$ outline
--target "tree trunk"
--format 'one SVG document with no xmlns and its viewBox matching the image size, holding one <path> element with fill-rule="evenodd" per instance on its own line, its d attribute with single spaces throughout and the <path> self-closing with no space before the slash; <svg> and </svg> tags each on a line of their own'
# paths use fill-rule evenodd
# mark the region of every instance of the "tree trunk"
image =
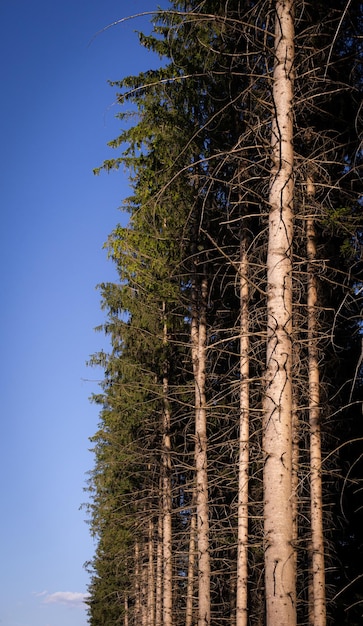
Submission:
<svg viewBox="0 0 363 626">
<path fill-rule="evenodd" d="M 163 626 L 172 626 L 173 620 L 172 608 L 173 606 L 173 582 L 172 551 L 172 499 L 171 476 L 171 446 L 170 431 L 171 419 L 169 399 L 168 363 L 166 361 L 164 365 L 163 382 L 163 443 L 162 447 L 163 479 Z M 165 302 L 163 305 L 163 315 L 164 319 L 163 328 L 163 341 L 165 347 L 167 344 L 167 327 L 165 317 Z"/>
<path fill-rule="evenodd" d="M 148 620 L 148 626 L 155 626 L 155 583 L 154 560 L 154 525 L 152 517 L 150 517 L 149 524 L 148 547 L 148 594 L 147 598 Z"/>
<path fill-rule="evenodd" d="M 150 582 L 148 579 L 148 553 L 147 544 L 145 540 L 147 538 L 143 536 L 143 545 L 141 559 L 141 589 L 140 587 L 141 595 L 141 626 L 148 626 L 148 590 Z"/>
<path fill-rule="evenodd" d="M 316 259 L 316 235 L 313 217 L 309 216 L 307 220 L 307 247 L 308 269 L 308 292 L 307 296 L 308 316 L 308 345 L 309 373 L 309 413 L 310 435 L 310 470 L 311 496 L 311 533 L 312 585 L 314 626 L 326 626 L 325 574 L 324 553 L 322 484 L 321 469 L 322 458 L 321 453 L 320 408 L 320 386 L 319 363 L 317 341 L 317 304 L 318 300 L 316 279 L 314 263 Z M 309 177 L 307 185 L 307 192 L 310 197 L 314 196 L 315 190 L 313 180 Z"/>
<path fill-rule="evenodd" d="M 291 499 L 293 531 L 293 538 L 292 536 L 294 551 L 295 567 L 297 567 L 297 553 L 296 549 L 298 538 L 299 527 L 298 526 L 299 500 L 299 476 L 300 454 L 300 444 L 299 446 L 300 439 L 299 424 L 297 400 L 294 394 L 293 396 L 292 427 L 292 494 Z"/>
<path fill-rule="evenodd" d="M 134 560 L 135 564 L 134 569 L 134 594 L 135 598 L 134 607 L 134 611 L 135 623 L 141 623 L 141 587 L 140 583 L 141 579 L 140 551 L 139 541 L 137 540 L 135 544 Z"/>
<path fill-rule="evenodd" d="M 299 475 L 300 465 L 300 437 L 301 439 L 299 416 L 299 403 L 300 399 L 299 382 L 302 376 L 301 369 L 301 358 L 300 345 L 295 341 L 293 347 L 293 353 L 292 357 L 293 363 L 293 379 L 292 402 L 292 494 L 291 498 L 292 510 L 293 532 L 293 541 L 295 564 L 297 570 L 297 550 L 299 531 L 299 509 L 300 505 L 299 496 L 299 485 L 300 479 Z M 298 332 L 298 327 L 299 321 L 295 319 L 294 326 L 294 331 L 295 337 Z"/>
<path fill-rule="evenodd" d="M 293 0 L 277 0 L 275 23 L 275 63 L 273 79 L 274 116 L 272 122 L 272 162 L 270 192 L 269 238 L 267 262 L 267 324 L 266 385 L 264 405 L 264 523 L 265 545 L 265 581 L 267 626 L 294 626 L 296 622 L 296 581 L 293 543 L 292 492 L 292 382 L 291 378 L 292 358 L 292 250 L 293 228 L 293 118 L 292 113 L 294 42 Z"/>
<path fill-rule="evenodd" d="M 162 626 L 163 589 L 163 495 L 163 479 L 161 476 L 160 481 L 160 496 L 161 502 L 158 517 L 157 542 L 156 567 L 156 579 L 155 622 L 155 626 Z"/>
<path fill-rule="evenodd" d="M 135 605 L 134 609 L 135 621 L 137 624 L 140 620 L 141 616 L 141 610 L 140 587 L 140 569 L 141 571 L 140 562 L 140 545 L 138 539 L 135 544 L 135 550 L 134 585 Z"/>
<path fill-rule="evenodd" d="M 196 490 L 197 537 L 198 557 L 198 626 L 210 626 L 211 620 L 210 591 L 210 565 L 209 542 L 209 513 L 208 490 L 207 461 L 207 430 L 205 385 L 206 377 L 206 344 L 207 336 L 206 307 L 208 288 L 207 280 L 204 276 L 197 285 L 197 277 L 194 282 L 193 293 L 191 332 L 192 355 L 195 389 L 195 456 Z"/>
<path fill-rule="evenodd" d="M 195 497 L 193 493 L 191 518 L 190 519 L 190 526 L 188 566 L 187 591 L 186 606 L 186 615 L 185 626 L 193 626 L 193 606 L 194 588 L 195 566 L 195 550 L 196 516 L 194 510 Z"/>
<path fill-rule="evenodd" d="M 248 280 L 248 263 L 245 237 L 242 232 L 241 242 L 240 271 L 239 279 L 240 283 L 240 414 L 239 437 L 239 466 L 238 489 L 238 526 L 237 549 L 237 579 L 236 602 L 236 626 L 247 626 L 248 620 L 247 590 L 248 576 L 248 503 L 249 492 L 248 488 L 249 474 L 249 333 L 248 300 L 249 293 Z"/>
</svg>

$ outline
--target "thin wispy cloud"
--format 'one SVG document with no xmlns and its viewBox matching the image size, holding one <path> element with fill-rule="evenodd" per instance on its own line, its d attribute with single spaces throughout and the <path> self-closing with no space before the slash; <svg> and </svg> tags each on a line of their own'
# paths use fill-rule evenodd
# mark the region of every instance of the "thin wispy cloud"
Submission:
<svg viewBox="0 0 363 626">
<path fill-rule="evenodd" d="M 44 596 L 48 594 L 48 591 L 45 590 L 41 592 L 32 592 L 36 597 L 40 597 Z"/>
<path fill-rule="evenodd" d="M 86 600 L 89 594 L 79 592 L 65 591 L 60 591 L 52 593 L 46 592 L 48 591 L 44 591 L 36 594 L 37 596 L 42 598 L 42 604 L 60 604 L 65 605 L 69 607 L 83 607 Z"/>
</svg>

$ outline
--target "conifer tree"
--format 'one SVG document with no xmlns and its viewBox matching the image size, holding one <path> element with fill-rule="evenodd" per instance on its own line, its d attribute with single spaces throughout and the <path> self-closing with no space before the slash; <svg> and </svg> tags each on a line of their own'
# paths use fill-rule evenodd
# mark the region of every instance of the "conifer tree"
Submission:
<svg viewBox="0 0 363 626">
<path fill-rule="evenodd" d="M 95 468 L 90 477 L 92 531 L 99 541 L 91 567 L 89 612 L 91 626 L 107 623 L 142 623 L 148 626 L 225 626 L 269 626 L 309 622 L 315 626 L 335 623 L 331 602 L 333 595 L 340 604 L 355 586 L 341 577 L 336 552 L 358 540 L 339 530 L 340 483 L 348 494 L 350 476 L 357 478 L 348 450 L 357 449 L 361 432 L 354 417 L 360 382 L 361 214 L 359 171 L 362 159 L 358 133 L 361 92 L 361 5 L 356 1 L 333 0 L 328 16 L 323 2 L 176 0 L 155 15 L 153 35 L 140 35 L 141 44 L 158 53 L 165 62 L 160 68 L 115 82 L 120 106 L 131 106 L 134 123 L 110 143 L 117 156 L 106 161 L 99 171 L 128 167 L 134 194 L 125 202 L 130 219 L 127 227 L 116 226 L 106 245 L 119 273 L 119 283 L 101 286 L 107 318 L 103 328 L 112 340 L 110 354 L 95 355 L 92 362 L 106 371 L 101 393 L 94 398 L 101 408 L 99 430 L 94 437 Z M 119 116 L 121 122 L 129 117 L 124 108 Z M 340 417 L 350 428 L 343 433 Z M 346 569 L 360 576 L 350 562 Z M 356 434 L 353 448 L 347 442 Z"/>
</svg>

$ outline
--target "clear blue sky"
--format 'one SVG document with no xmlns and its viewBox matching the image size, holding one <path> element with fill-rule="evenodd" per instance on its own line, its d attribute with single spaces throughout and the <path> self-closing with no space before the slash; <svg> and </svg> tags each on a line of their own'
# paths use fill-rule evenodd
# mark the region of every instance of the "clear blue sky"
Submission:
<svg viewBox="0 0 363 626">
<path fill-rule="evenodd" d="M 97 430 L 97 409 L 87 401 L 102 374 L 85 366 L 90 354 L 107 345 L 104 338 L 92 330 L 104 320 L 95 284 L 115 278 L 114 270 L 101 247 L 112 229 L 123 217 L 117 208 L 128 194 L 127 177 L 122 172 L 94 177 L 91 170 L 113 154 L 106 144 L 118 134 L 119 123 L 115 118 L 114 92 L 106 82 L 158 65 L 159 61 L 140 48 L 134 29 L 148 29 L 148 17 L 116 26 L 91 40 L 94 34 L 105 26 L 126 15 L 168 6 L 168 0 L 0 0 L 1 112 L 0 118 L 1 276 L 1 411 L 0 620 L 1 626 L 85 626 L 87 619 L 82 599 L 89 581 L 82 564 L 92 557 L 94 547 L 79 506 L 87 498 L 83 492 L 87 472 L 93 465 L 88 438 Z"/>
</svg>

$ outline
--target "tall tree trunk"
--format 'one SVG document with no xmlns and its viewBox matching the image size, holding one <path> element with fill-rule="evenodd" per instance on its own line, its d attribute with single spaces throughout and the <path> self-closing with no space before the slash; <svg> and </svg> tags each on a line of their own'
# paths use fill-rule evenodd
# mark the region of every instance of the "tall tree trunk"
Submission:
<svg viewBox="0 0 363 626">
<path fill-rule="evenodd" d="M 156 588 L 155 611 L 155 626 L 162 626 L 163 589 L 163 478 L 161 475 L 160 480 L 160 499 L 161 501 L 158 513 L 157 543 L 156 556 Z"/>
<path fill-rule="evenodd" d="M 299 407 L 300 395 L 298 382 L 301 376 L 300 365 L 301 360 L 300 345 L 295 341 L 293 345 L 293 379 L 292 402 L 292 494 L 291 498 L 292 510 L 293 532 L 293 540 L 295 564 L 295 568 L 297 568 L 297 550 L 299 531 L 299 509 L 300 505 L 299 496 L 299 490 L 300 448 L 300 438 Z M 294 324 L 294 334 L 298 333 L 298 327 L 299 321 L 295 319 Z"/>
<path fill-rule="evenodd" d="M 291 498 L 293 530 L 293 541 L 295 565 L 297 568 L 297 554 L 296 549 L 298 538 L 299 527 L 298 526 L 299 500 L 299 495 L 298 491 L 299 487 L 299 476 L 300 454 L 300 440 L 299 423 L 297 399 L 294 393 L 293 396 L 292 428 L 292 494 Z"/>
<path fill-rule="evenodd" d="M 195 495 L 193 491 L 192 508 L 190 521 L 189 540 L 188 568 L 187 581 L 186 613 L 185 626 L 193 626 L 193 608 L 194 586 L 195 570 L 195 553 L 196 545 L 195 547 L 196 524 L 196 515 L 194 511 Z"/>
<path fill-rule="evenodd" d="M 207 280 L 204 276 L 199 280 L 195 277 L 192 296 L 193 300 L 192 305 L 191 335 L 192 355 L 195 390 L 195 456 L 196 490 L 197 537 L 198 557 L 198 626 L 210 626 L 211 620 L 210 589 L 209 521 L 208 483 L 207 466 L 207 434 L 206 393 L 205 389 L 206 379 L 206 352 L 207 330 L 206 307 L 208 288 Z"/>
<path fill-rule="evenodd" d="M 140 545 L 138 539 L 135 544 L 134 559 L 135 564 L 134 571 L 134 594 L 135 598 L 134 607 L 134 611 L 135 623 L 141 623 L 141 576 L 140 551 Z"/>
<path fill-rule="evenodd" d="M 148 621 L 148 626 L 155 626 L 155 577 L 154 564 L 155 566 L 154 557 L 154 522 L 151 516 L 149 522 L 148 547 L 148 594 L 147 599 Z"/>
<path fill-rule="evenodd" d="M 314 626 L 326 626 L 325 574 L 324 553 L 323 519 L 322 481 L 321 470 L 322 457 L 321 452 L 320 409 L 320 383 L 318 349 L 317 342 L 318 338 L 317 327 L 317 305 L 318 301 L 316 277 L 314 263 L 316 259 L 316 235 L 313 217 L 309 216 L 307 220 L 307 247 L 308 269 L 308 292 L 307 296 L 308 316 L 308 345 L 309 373 L 309 408 L 310 442 L 311 521 L 312 596 Z M 307 183 L 307 190 L 308 196 L 313 197 L 315 188 L 313 180 L 309 177 Z"/>
<path fill-rule="evenodd" d="M 141 626 L 148 626 L 148 588 L 149 584 L 148 577 L 148 564 L 146 548 L 145 542 L 144 542 L 142 559 L 141 574 Z"/>
<path fill-rule="evenodd" d="M 248 620 L 247 588 L 248 576 L 248 504 L 249 492 L 248 488 L 249 480 L 249 328 L 248 305 L 249 290 L 248 283 L 248 271 L 247 244 L 243 231 L 241 237 L 240 272 L 239 280 L 240 284 L 240 413 L 239 436 L 239 465 L 238 488 L 238 526 L 237 549 L 237 579 L 236 602 L 236 626 L 247 626 Z"/>
<path fill-rule="evenodd" d="M 274 116 L 272 122 L 272 163 L 270 193 L 269 237 L 267 263 L 267 326 L 266 385 L 264 405 L 264 522 L 265 544 L 265 579 L 267 626 L 294 626 L 296 622 L 296 579 L 293 543 L 292 492 L 292 417 L 293 413 L 291 368 L 292 364 L 292 250 L 293 228 L 293 117 L 292 112 L 293 82 L 294 40 L 293 0 L 277 0 L 275 6 L 276 10 L 275 25 L 275 61 L 273 83 Z"/>
<path fill-rule="evenodd" d="M 172 551 L 172 498 L 171 475 L 171 443 L 170 432 L 171 420 L 170 405 L 168 397 L 169 393 L 168 364 L 166 359 L 164 366 L 163 379 L 163 450 L 162 454 L 163 472 L 163 626 L 172 626 L 173 620 L 173 615 L 172 611 L 173 603 L 173 582 Z M 165 303 L 163 303 L 163 343 L 166 348 L 168 339 L 167 334 L 167 327 L 165 315 Z"/>
</svg>

